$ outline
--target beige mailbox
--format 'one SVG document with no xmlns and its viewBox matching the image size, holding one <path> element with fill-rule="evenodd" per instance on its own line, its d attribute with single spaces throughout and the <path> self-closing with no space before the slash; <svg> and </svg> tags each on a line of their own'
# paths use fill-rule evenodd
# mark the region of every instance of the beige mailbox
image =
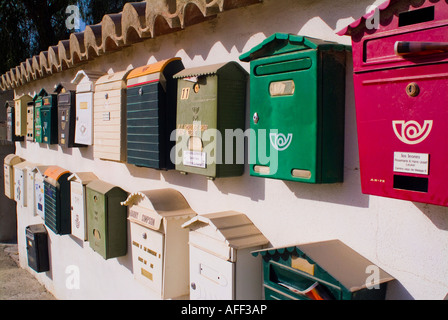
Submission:
<svg viewBox="0 0 448 320">
<path fill-rule="evenodd" d="M 266 246 L 269 242 L 245 214 L 232 211 L 228 211 L 202 215 L 198 215 L 183 225 L 183 228 L 190 229 L 189 237 L 190 251 L 190 300 L 256 300 L 262 298 L 262 266 L 260 258 L 256 259 L 251 255 L 251 251 L 260 249 Z"/>
<path fill-rule="evenodd" d="M 94 173 L 90 172 L 79 172 L 75 173 L 68 177 L 68 181 L 70 182 L 70 186 L 71 216 L 71 234 L 76 237 L 84 241 L 88 241 L 87 215 L 86 204 L 86 185 L 92 181 L 99 179 Z"/>
<path fill-rule="evenodd" d="M 15 200 L 14 193 L 14 171 L 13 167 L 19 163 L 23 162 L 25 160 L 14 154 L 8 154 L 4 159 L 4 183 L 5 195 L 10 199 Z"/>
<path fill-rule="evenodd" d="M 28 186 L 32 181 L 29 180 L 29 173 L 36 165 L 36 164 L 28 161 L 24 161 L 19 163 L 14 166 L 14 198 L 19 208 L 23 208 L 29 205 L 28 197 L 29 197 L 28 189 L 29 190 Z"/>
<path fill-rule="evenodd" d="M 155 292 L 163 299 L 178 298 L 189 294 L 188 247 L 188 230 L 182 229 L 181 225 L 196 215 L 180 192 L 172 189 L 155 190 L 132 193 L 122 205 L 128 206 L 128 218 L 130 222 L 132 247 L 133 271 L 135 279 L 146 285 Z"/>
<path fill-rule="evenodd" d="M 32 101 L 32 97 L 26 94 L 18 97 L 14 100 L 15 102 L 14 110 L 15 114 L 15 135 L 18 136 L 25 136 L 27 131 L 27 105 Z"/>
</svg>

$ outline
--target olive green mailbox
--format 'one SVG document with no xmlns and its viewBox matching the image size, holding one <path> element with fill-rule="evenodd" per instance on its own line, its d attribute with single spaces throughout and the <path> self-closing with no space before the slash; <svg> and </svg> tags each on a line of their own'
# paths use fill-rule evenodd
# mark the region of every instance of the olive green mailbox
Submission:
<svg viewBox="0 0 448 320">
<path fill-rule="evenodd" d="M 118 187 L 101 180 L 95 180 L 87 184 L 86 190 L 87 194 L 86 202 L 87 206 L 88 239 L 90 247 L 105 259 L 108 259 L 126 255 L 127 251 L 127 207 L 121 206 L 121 202 L 126 201 L 128 195 L 126 191 Z"/>
<path fill-rule="evenodd" d="M 43 102 L 44 97 L 48 95 L 47 91 L 45 89 L 41 89 L 41 91 L 33 97 L 34 103 L 34 141 L 40 143 L 44 142 L 43 141 L 42 132 L 42 122 L 41 111 L 43 104 L 44 100 Z"/>
<path fill-rule="evenodd" d="M 268 38 L 248 52 L 240 56 L 241 61 L 250 62 L 250 125 L 254 135 L 250 140 L 250 175 L 254 176 L 312 183 L 329 183 L 342 182 L 343 178 L 345 87 L 346 46 L 313 38 L 294 35 L 277 33 Z"/>
<path fill-rule="evenodd" d="M 191 173 L 204 175 L 211 179 L 222 177 L 238 176 L 243 174 L 244 166 L 244 146 L 237 151 L 236 143 L 226 139 L 226 130 L 233 133 L 236 129 L 245 130 L 245 112 L 247 73 L 236 61 L 229 62 L 187 69 L 175 74 L 174 78 L 178 80 L 176 143 L 176 170 L 185 173 Z M 225 153 L 230 150 L 234 154 Z"/>
</svg>

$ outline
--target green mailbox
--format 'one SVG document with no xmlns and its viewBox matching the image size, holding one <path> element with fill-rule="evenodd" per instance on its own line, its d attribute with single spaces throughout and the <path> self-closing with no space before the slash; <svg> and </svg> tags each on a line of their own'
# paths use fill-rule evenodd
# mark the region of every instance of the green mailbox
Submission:
<svg viewBox="0 0 448 320">
<path fill-rule="evenodd" d="M 241 61 L 250 62 L 250 124 L 253 134 L 250 140 L 250 175 L 254 176 L 311 183 L 334 183 L 343 181 L 344 132 L 345 96 L 346 46 L 313 38 L 288 34 L 276 33 L 248 52 L 240 56 Z"/>
<path fill-rule="evenodd" d="M 244 146 L 238 151 L 243 154 L 237 154 L 236 142 L 226 140 L 226 130 L 233 133 L 236 129 L 245 130 L 245 112 L 247 73 L 236 61 L 229 62 L 187 69 L 175 74 L 174 78 L 178 80 L 176 142 L 176 170 L 185 173 L 191 173 L 204 175 L 211 179 L 222 177 L 238 176 L 243 174 L 244 167 Z M 233 154 L 225 154 L 230 150 Z"/>
<path fill-rule="evenodd" d="M 42 98 L 41 117 L 41 128 L 42 142 L 48 144 L 58 144 L 58 119 L 57 98 L 57 94 L 48 94 Z"/>
<path fill-rule="evenodd" d="M 318 242 L 286 247 L 264 249 L 251 252 L 253 256 L 262 255 L 264 299 L 269 300 L 385 300 L 387 286 L 394 278 L 339 240 L 330 240 L 328 241 Z"/>
<path fill-rule="evenodd" d="M 34 141 L 40 143 L 44 142 L 43 141 L 42 136 L 42 124 L 41 111 L 43 104 L 43 98 L 48 95 L 47 91 L 45 89 L 41 89 L 41 91 L 35 95 L 33 99 L 34 101 Z"/>
<path fill-rule="evenodd" d="M 126 255 L 127 251 L 127 208 L 120 203 L 126 201 L 128 195 L 126 191 L 118 187 L 101 180 L 95 180 L 87 184 L 86 189 L 86 196 L 88 235 L 88 239 L 90 247 L 105 259 L 108 259 Z"/>
</svg>

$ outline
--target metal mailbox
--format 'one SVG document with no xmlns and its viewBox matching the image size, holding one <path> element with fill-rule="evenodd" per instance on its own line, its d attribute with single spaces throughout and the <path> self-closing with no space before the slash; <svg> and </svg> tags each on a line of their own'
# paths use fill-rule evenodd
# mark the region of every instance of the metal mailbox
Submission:
<svg viewBox="0 0 448 320">
<path fill-rule="evenodd" d="M 34 198 L 33 212 L 34 216 L 39 216 L 43 219 L 45 219 L 45 183 L 44 185 L 45 177 L 45 172 L 50 166 L 44 166 L 40 165 L 33 168 L 30 173 L 32 175 L 31 180 L 34 180 L 33 188 Z"/>
<path fill-rule="evenodd" d="M 87 184 L 94 180 L 97 180 L 98 178 L 94 173 L 90 172 L 77 172 L 79 173 L 74 173 L 67 178 L 70 183 L 70 187 L 71 193 L 70 197 L 71 209 L 71 234 L 76 237 L 84 241 L 88 240 L 87 216 L 86 203 L 86 188 Z"/>
<path fill-rule="evenodd" d="M 71 230 L 70 203 L 70 185 L 68 178 L 71 174 L 69 171 L 58 166 L 49 166 L 45 172 L 44 186 L 45 198 L 45 204 L 44 208 L 45 216 L 45 225 L 56 234 L 63 235 L 70 234 Z"/>
<path fill-rule="evenodd" d="M 70 148 L 83 146 L 74 143 L 75 137 L 76 106 L 76 85 L 69 83 L 59 83 L 55 89 L 55 93 L 57 93 L 58 123 L 58 144 L 63 148 Z"/>
<path fill-rule="evenodd" d="M 17 164 L 13 166 L 14 172 L 14 199 L 19 207 L 22 208 L 29 206 L 28 198 L 29 194 L 28 192 L 29 188 L 28 184 L 30 183 L 29 178 L 29 172 L 34 168 L 36 164 L 28 161 L 24 161 Z"/>
<path fill-rule="evenodd" d="M 25 136 L 27 130 L 26 126 L 27 108 L 27 104 L 32 100 L 31 96 L 25 94 L 14 99 L 14 110 L 15 116 L 14 114 L 15 124 L 15 135 L 18 136 Z"/>
<path fill-rule="evenodd" d="M 26 227 L 26 246 L 27 252 L 28 266 L 34 270 L 39 273 L 46 272 L 50 270 L 49 256 L 48 243 L 48 234 L 46 229 L 43 224 L 37 224 L 35 225 L 31 225 Z"/>
<path fill-rule="evenodd" d="M 367 15 L 339 32 L 340 35 L 350 35 L 352 40 L 353 54 L 354 83 L 362 193 L 443 206 L 448 206 L 448 189 L 446 188 L 448 151 L 444 144 L 448 131 L 446 124 L 448 120 L 448 112 L 445 107 L 448 97 L 446 82 L 448 78 L 448 7 L 445 1 L 419 1 L 418 6 L 411 5 L 411 1 L 400 1 L 386 2 L 378 8 L 379 16 L 378 29 L 366 24 Z"/>
<path fill-rule="evenodd" d="M 250 139 L 250 175 L 254 176 L 311 183 L 334 183 L 343 181 L 345 96 L 346 53 L 344 45 L 313 38 L 288 34 L 276 33 L 240 57 L 241 61 L 250 62 L 250 84 L 250 124 L 255 133 L 254 139 Z"/>
<path fill-rule="evenodd" d="M 176 144 L 176 170 L 185 173 L 192 173 L 204 175 L 211 179 L 222 177 L 238 176 L 243 174 L 244 166 L 244 159 L 239 161 L 236 153 L 233 146 L 233 155 L 226 154 L 226 144 L 232 141 L 227 141 L 225 131 L 238 129 L 245 130 L 245 111 L 247 72 L 236 62 L 230 62 L 217 64 L 201 67 L 186 69 L 176 74 L 173 78 L 178 79 L 178 92 Z M 241 148 L 243 153 L 245 148 Z"/>
<path fill-rule="evenodd" d="M 87 215 L 88 237 L 89 244 L 91 248 L 105 259 L 109 259 L 126 255 L 127 251 L 127 217 L 126 208 L 119 204 L 127 199 L 127 192 L 119 187 L 100 180 L 94 180 L 87 184 L 86 190 L 87 198 Z"/>
<path fill-rule="evenodd" d="M 176 108 L 177 80 L 172 79 L 174 74 L 184 69 L 183 63 L 180 58 L 172 58 L 132 70 L 127 77 L 127 162 L 134 165 L 158 169 L 174 169 L 174 164 L 169 156 L 175 142 L 170 140 L 171 133 L 175 130 L 176 122 Z"/>
<path fill-rule="evenodd" d="M 40 143 L 44 142 L 43 141 L 42 132 L 42 115 L 41 110 L 43 105 L 43 101 L 44 97 L 48 95 L 47 91 L 45 89 L 41 89 L 41 91 L 33 97 L 34 103 L 34 141 Z"/>
<path fill-rule="evenodd" d="M 94 102 L 95 106 L 94 113 L 94 157 L 107 160 L 122 162 L 126 161 L 126 77 L 130 71 L 122 71 L 112 74 L 108 74 L 98 79 L 95 85 Z"/>
<path fill-rule="evenodd" d="M 261 254 L 263 263 L 263 283 L 265 299 L 270 300 L 385 300 L 387 285 L 394 278 L 339 240 L 330 240 L 328 241 L 318 242 L 279 248 L 271 248 L 255 251 L 251 253 L 256 257 Z M 371 274 L 367 271 L 375 268 L 375 277 L 370 278 Z"/>
<path fill-rule="evenodd" d="M 33 142 L 34 140 L 34 131 L 35 127 L 34 120 L 34 100 L 27 103 L 27 109 L 26 128 L 27 128 L 26 135 L 26 141 L 30 141 Z"/>
<path fill-rule="evenodd" d="M 15 130 L 15 111 L 14 109 L 15 105 L 15 101 L 6 101 L 5 105 L 6 113 L 6 140 L 12 142 L 18 141 L 22 141 L 24 140 L 24 136 L 20 136 L 16 135 Z"/>
<path fill-rule="evenodd" d="M 182 195 L 178 191 L 171 189 L 162 189 L 158 190 L 144 191 L 130 194 L 126 201 L 122 202 L 123 206 L 129 207 L 129 217 L 131 232 L 133 268 L 134 278 L 146 285 L 163 299 L 179 298 L 189 294 L 188 247 L 188 231 L 182 228 L 181 225 L 196 215 Z"/>
<path fill-rule="evenodd" d="M 97 79 L 101 77 L 105 73 L 94 71 L 88 71 L 80 70 L 72 81 L 72 83 L 76 85 L 76 110 L 75 133 L 75 144 L 92 145 L 94 141 L 93 134 L 93 115 L 94 101 L 93 99 L 94 85 Z"/>
<path fill-rule="evenodd" d="M 41 108 L 41 113 L 42 135 L 42 142 L 48 144 L 58 144 L 58 107 L 57 94 L 48 94 L 42 98 L 43 104 Z"/>
<path fill-rule="evenodd" d="M 262 298 L 262 272 L 261 259 L 253 259 L 251 251 L 264 248 L 269 242 L 245 214 L 231 211 L 200 215 L 198 215 L 183 225 L 184 228 L 190 229 L 189 237 L 190 253 L 190 299 L 237 300 L 258 300 Z"/>
<path fill-rule="evenodd" d="M 14 166 L 24 161 L 26 161 L 25 160 L 14 154 L 8 154 L 4 159 L 4 184 L 5 194 L 8 198 L 13 200 L 15 199 L 14 192 Z"/>
</svg>

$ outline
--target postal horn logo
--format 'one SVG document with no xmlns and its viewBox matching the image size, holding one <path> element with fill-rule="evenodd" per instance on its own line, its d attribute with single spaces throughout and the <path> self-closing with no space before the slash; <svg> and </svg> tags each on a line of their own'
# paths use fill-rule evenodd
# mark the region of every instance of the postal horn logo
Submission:
<svg viewBox="0 0 448 320">
<path fill-rule="evenodd" d="M 413 120 L 405 122 L 403 119 L 398 121 L 393 121 L 393 129 L 395 134 L 399 140 L 406 144 L 413 145 L 419 144 L 425 140 L 429 135 L 432 129 L 433 125 L 433 120 L 425 120 L 422 127 L 418 122 Z"/>
<path fill-rule="evenodd" d="M 288 134 L 287 138 L 284 134 L 270 133 L 270 138 L 271 144 L 275 149 L 279 151 L 283 151 L 287 149 L 290 145 L 292 141 L 293 135 L 294 134 Z"/>
</svg>

